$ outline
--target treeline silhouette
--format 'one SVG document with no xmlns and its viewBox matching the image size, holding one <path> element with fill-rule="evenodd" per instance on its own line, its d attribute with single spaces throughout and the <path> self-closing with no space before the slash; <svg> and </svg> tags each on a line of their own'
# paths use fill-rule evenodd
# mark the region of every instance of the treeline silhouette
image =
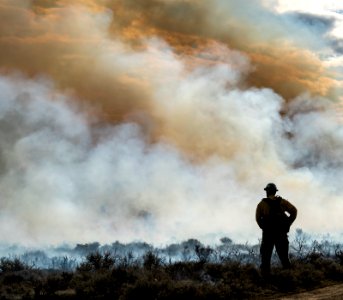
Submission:
<svg viewBox="0 0 343 300">
<path fill-rule="evenodd" d="M 97 242 L 88 244 L 79 244 L 72 248 L 65 247 L 54 249 L 54 254 L 64 254 L 51 256 L 42 251 L 28 251 L 19 255 L 9 255 L 0 259 L 0 299 L 147 299 L 234 299 L 275 298 L 282 295 L 316 288 L 343 281 L 343 245 L 335 243 L 327 239 L 315 240 L 298 228 L 290 246 L 290 256 L 293 266 L 292 270 L 281 270 L 277 257 L 273 255 L 272 278 L 266 283 L 259 274 L 259 245 L 237 244 L 227 237 L 223 237 L 218 245 L 210 247 L 195 239 L 190 239 L 181 243 L 169 245 L 163 248 L 157 248 L 147 243 L 139 242 L 124 244 L 117 241 L 110 245 L 101 245 Z"/>
</svg>

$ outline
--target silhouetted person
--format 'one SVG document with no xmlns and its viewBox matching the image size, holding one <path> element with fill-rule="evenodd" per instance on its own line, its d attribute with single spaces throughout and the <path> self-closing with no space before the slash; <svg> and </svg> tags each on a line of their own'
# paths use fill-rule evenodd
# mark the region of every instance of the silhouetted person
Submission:
<svg viewBox="0 0 343 300">
<path fill-rule="evenodd" d="M 256 209 L 256 221 L 262 230 L 262 241 L 260 250 L 261 258 L 261 272 L 264 277 L 268 277 L 270 274 L 270 266 L 271 258 L 274 246 L 282 264 L 283 268 L 287 269 L 291 266 L 288 255 L 289 249 L 288 233 L 291 225 L 297 217 L 297 209 L 288 201 L 279 196 L 275 195 L 278 190 L 274 183 L 270 183 L 263 189 L 266 191 L 267 197 L 261 200 Z"/>
</svg>

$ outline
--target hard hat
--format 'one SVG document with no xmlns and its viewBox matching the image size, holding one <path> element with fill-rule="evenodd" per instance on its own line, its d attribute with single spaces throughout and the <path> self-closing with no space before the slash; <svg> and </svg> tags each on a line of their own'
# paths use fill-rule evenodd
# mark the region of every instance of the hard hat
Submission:
<svg viewBox="0 0 343 300">
<path fill-rule="evenodd" d="M 273 183 L 268 183 L 266 187 L 263 189 L 267 191 L 267 190 L 272 191 L 278 191 L 278 190 L 275 184 Z"/>
</svg>

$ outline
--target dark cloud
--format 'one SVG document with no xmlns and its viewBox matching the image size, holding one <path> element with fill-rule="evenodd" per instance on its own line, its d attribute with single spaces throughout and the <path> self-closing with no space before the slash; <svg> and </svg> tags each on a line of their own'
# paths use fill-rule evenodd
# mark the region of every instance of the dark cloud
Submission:
<svg viewBox="0 0 343 300">
<path fill-rule="evenodd" d="M 330 16 L 321 16 L 312 14 L 296 12 L 291 12 L 293 13 L 289 13 L 283 14 L 288 18 L 300 26 L 308 28 L 308 30 L 312 31 L 320 40 L 324 42 L 324 47 L 328 47 L 334 52 L 338 54 L 343 54 L 343 39 L 336 38 L 329 34 L 334 28 L 337 21 L 336 17 Z"/>
<path fill-rule="evenodd" d="M 312 14 L 296 12 L 291 12 L 293 13 L 285 13 L 285 16 L 287 16 L 291 19 L 312 30 L 320 34 L 324 34 L 332 30 L 335 24 L 335 18 L 332 17 L 322 16 Z"/>
<path fill-rule="evenodd" d="M 331 43 L 332 47 L 336 53 L 341 54 L 343 54 L 343 39 L 335 39 L 331 38 Z"/>
</svg>

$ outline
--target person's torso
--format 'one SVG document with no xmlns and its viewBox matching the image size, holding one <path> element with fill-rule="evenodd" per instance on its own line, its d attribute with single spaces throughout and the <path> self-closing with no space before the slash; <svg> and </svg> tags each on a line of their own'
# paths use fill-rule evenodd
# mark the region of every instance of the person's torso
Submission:
<svg viewBox="0 0 343 300">
<path fill-rule="evenodd" d="M 265 198 L 262 200 L 264 204 L 264 212 L 263 216 L 264 230 L 278 232 L 284 232 L 289 230 L 288 218 L 282 205 L 282 199 L 280 198 L 271 199 L 269 198 Z"/>
</svg>

